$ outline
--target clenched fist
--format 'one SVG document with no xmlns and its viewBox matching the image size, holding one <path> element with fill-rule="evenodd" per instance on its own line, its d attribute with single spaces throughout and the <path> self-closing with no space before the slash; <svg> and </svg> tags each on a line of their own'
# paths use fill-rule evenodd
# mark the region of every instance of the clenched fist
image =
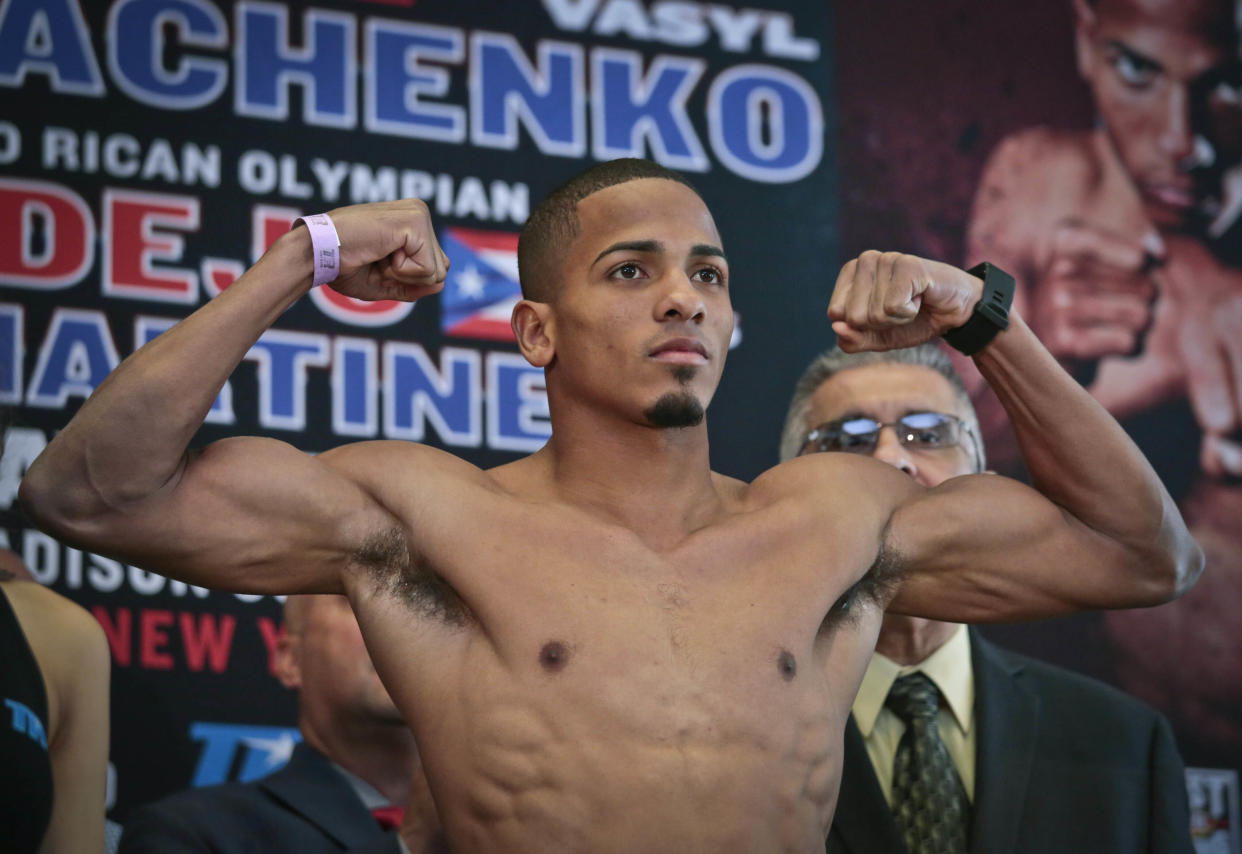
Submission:
<svg viewBox="0 0 1242 854">
<path fill-rule="evenodd" d="M 967 322 L 982 294 L 983 281 L 951 265 L 897 252 L 880 252 L 871 250 L 844 264 L 837 280 L 827 312 L 840 347 L 847 352 L 897 349 L 921 344 Z"/>
<path fill-rule="evenodd" d="M 1062 221 L 1052 238 L 1051 257 L 1032 291 L 1030 326 L 1053 355 L 1064 362 L 1094 360 L 1113 355 L 1131 355 L 1141 349 L 1142 337 L 1152 323 L 1157 290 L 1154 272 L 1165 251 L 1155 232 L 1144 239 L 1133 239 L 1073 220 Z"/>
<path fill-rule="evenodd" d="M 449 263 L 435 236 L 427 206 L 417 198 L 388 202 L 357 205 L 331 210 L 330 215 L 340 240 L 340 273 L 330 286 L 345 295 L 365 300 L 389 300 L 412 301 L 442 289 Z"/>
</svg>

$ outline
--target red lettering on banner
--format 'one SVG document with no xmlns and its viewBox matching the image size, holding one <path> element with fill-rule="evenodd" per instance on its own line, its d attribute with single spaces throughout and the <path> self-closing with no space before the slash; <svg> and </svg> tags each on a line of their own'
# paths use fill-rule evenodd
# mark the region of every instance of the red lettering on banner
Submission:
<svg viewBox="0 0 1242 854">
<path fill-rule="evenodd" d="M 252 207 L 252 263 L 257 261 L 278 238 L 290 230 L 294 221 L 303 214 L 299 209 L 290 207 L 266 205 L 260 204 Z"/>
<path fill-rule="evenodd" d="M 173 612 L 166 610 L 145 610 L 140 613 L 139 622 L 140 626 L 139 633 L 140 642 L 139 663 L 144 669 L 165 670 L 172 669 L 174 663 L 172 657 L 166 650 L 169 638 L 167 628 L 174 623 Z"/>
<path fill-rule="evenodd" d="M 131 664 L 132 635 L 132 616 L 129 608 L 122 608 L 118 609 L 115 622 L 104 607 L 96 605 L 91 610 L 92 614 L 102 627 L 109 643 L 113 659 L 118 666 L 127 667 Z"/>
<path fill-rule="evenodd" d="M 333 319 L 352 326 L 374 327 L 390 325 L 404 318 L 413 308 L 414 303 L 389 300 L 366 301 L 347 296 L 336 291 L 329 284 L 312 289 L 311 294 L 312 300 L 320 310 Z"/>
<path fill-rule="evenodd" d="M 258 617 L 257 624 L 268 653 L 268 665 L 269 673 L 273 676 L 277 676 L 276 663 L 276 655 L 279 642 L 285 635 L 285 628 L 283 624 L 279 625 L 270 617 Z"/>
<path fill-rule="evenodd" d="M 209 296 L 213 298 L 221 293 L 234 283 L 245 271 L 244 266 L 239 262 L 229 259 L 223 259 L 211 257 L 203 257 L 200 267 L 203 284 Z"/>
<path fill-rule="evenodd" d="M 217 673 L 223 672 L 227 668 L 236 621 L 233 615 L 223 615 L 217 624 L 217 618 L 210 614 L 199 614 L 196 622 L 195 615 L 183 612 L 179 614 L 179 622 L 185 651 L 187 667 L 192 671 L 201 671 L 205 663 L 209 663 L 211 670 Z"/>
<path fill-rule="evenodd" d="M 0 236 L 0 276 L 7 285 L 56 290 L 73 285 L 90 269 L 94 259 L 94 221 L 89 209 L 80 196 L 64 186 L 48 182 L 0 177 Z"/>
<path fill-rule="evenodd" d="M 173 262 L 181 260 L 184 254 L 184 238 L 161 228 L 196 232 L 199 227 L 199 201 L 196 197 L 123 190 L 111 188 L 104 191 L 104 244 L 103 291 L 106 295 L 187 304 L 194 304 L 198 298 L 198 276 L 195 270 L 154 265 L 154 261 Z"/>
</svg>

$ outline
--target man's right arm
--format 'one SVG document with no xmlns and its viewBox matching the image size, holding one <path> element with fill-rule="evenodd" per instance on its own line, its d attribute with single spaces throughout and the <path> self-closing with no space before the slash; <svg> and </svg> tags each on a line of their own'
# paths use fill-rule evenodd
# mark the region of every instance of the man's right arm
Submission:
<svg viewBox="0 0 1242 854">
<path fill-rule="evenodd" d="M 21 504 L 38 526 L 73 545 L 122 558 L 201 585 L 252 592 L 340 591 L 340 572 L 361 543 L 396 524 L 390 513 L 351 474 L 350 467 L 330 453 L 314 458 L 274 439 L 229 438 L 192 453 L 187 448 L 221 387 L 262 332 L 311 287 L 311 242 L 304 227 L 285 235 L 229 289 L 124 361 L 100 386 L 30 468 L 21 486 Z M 338 291 L 364 299 L 414 299 L 440 289 L 447 263 L 435 240 L 426 208 L 420 201 L 405 201 L 343 208 L 332 213 L 341 242 Z"/>
</svg>

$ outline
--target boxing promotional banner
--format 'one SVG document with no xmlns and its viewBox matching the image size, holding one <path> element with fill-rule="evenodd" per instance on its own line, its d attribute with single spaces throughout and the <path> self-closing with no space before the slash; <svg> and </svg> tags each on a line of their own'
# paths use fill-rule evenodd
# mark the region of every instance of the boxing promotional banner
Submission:
<svg viewBox="0 0 1242 854">
<path fill-rule="evenodd" d="M 517 354 L 507 322 L 516 286 L 516 237 L 534 202 L 590 163 L 625 156 L 649 157 L 693 179 L 715 214 L 730 259 L 739 329 L 711 419 L 716 467 L 747 479 L 771 465 L 791 383 L 804 361 L 832 340 L 824 314 L 836 262 L 828 17 L 818 6 L 794 11 L 773 3 L 724 4 L 579 0 L 513 3 L 448 0 L 328 0 L 312 3 L 206 0 L 3 0 L 0 20 L 0 402 L 14 409 L 0 470 L 7 543 L 44 583 L 84 605 L 101 622 L 112 648 L 114 819 L 121 821 L 134 806 L 187 786 L 260 776 L 286 759 L 296 736 L 293 699 L 268 672 L 281 623 L 277 600 L 206 591 L 58 543 L 23 521 L 15 504 L 17 483 L 34 456 L 120 360 L 230 285 L 296 217 L 352 203 L 416 197 L 426 200 L 453 268 L 442 295 L 414 303 L 364 303 L 319 287 L 266 331 L 217 398 L 196 443 L 239 434 L 273 436 L 312 453 L 358 438 L 407 439 L 449 449 L 482 466 L 496 465 L 541 447 L 550 432 L 542 375 Z"/>
<path fill-rule="evenodd" d="M 269 673 L 281 619 L 278 600 L 206 591 L 58 543 L 27 524 L 15 505 L 16 486 L 29 463 L 119 360 L 228 287 L 296 217 L 353 203 L 413 196 L 427 201 L 452 268 L 443 293 L 416 303 L 364 303 L 318 287 L 265 333 L 219 395 L 195 443 L 241 434 L 272 436 L 312 453 L 355 439 L 424 441 L 487 467 L 539 448 L 550 433 L 542 376 L 518 355 L 507 326 L 516 293 L 516 237 L 533 203 L 594 161 L 644 156 L 689 175 L 713 211 L 729 256 L 738 330 L 709 419 L 715 469 L 748 480 L 773 464 L 792 384 L 811 357 L 833 343 L 824 312 L 839 264 L 865 248 L 906 250 L 964 265 L 990 259 L 1018 276 L 1020 311 L 1053 352 L 1120 419 L 1156 466 L 1209 555 L 1204 579 L 1186 598 L 1161 609 L 985 630 L 1004 644 L 1110 681 L 1169 715 L 1188 764 L 1221 772 L 1201 773 L 1204 839 L 1219 830 L 1210 810 L 1236 808 L 1236 769 L 1242 767 L 1242 678 L 1236 616 L 1242 561 L 1242 455 L 1237 320 L 1242 299 L 1242 189 L 1237 36 L 1231 15 L 1169 15 L 1166 29 L 1193 38 L 1220 61 L 1189 70 L 1164 51 L 1160 18 L 1142 49 L 1095 53 L 1087 33 L 1095 3 L 1000 5 L 964 0 L 921 6 L 889 0 L 860 4 L 606 0 L 323 0 L 317 3 L 210 0 L 2 0 L 0 25 L 0 402 L 14 410 L 0 466 L 5 538 L 41 581 L 87 607 L 103 626 L 113 650 L 114 819 L 154 797 L 192 785 L 259 776 L 286 759 L 296 738 L 293 699 Z M 1021 476 L 1003 414 L 966 363 L 993 468 Z M 1194 104 L 1179 114 L 1163 97 L 1178 74 Z M 1101 306 L 1099 288 L 1130 301 L 1111 316 Z M 1115 245 L 1131 247 L 1138 263 L 1105 263 Z M 1226 11 L 1234 0 L 1184 0 L 1185 12 L 1215 4 Z"/>
</svg>

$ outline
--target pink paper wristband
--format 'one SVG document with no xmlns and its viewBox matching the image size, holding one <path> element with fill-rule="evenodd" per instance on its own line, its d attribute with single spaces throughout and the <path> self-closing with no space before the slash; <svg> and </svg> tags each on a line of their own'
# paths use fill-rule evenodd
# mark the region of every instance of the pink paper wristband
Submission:
<svg viewBox="0 0 1242 854">
<path fill-rule="evenodd" d="M 301 217 L 294 221 L 294 228 L 300 223 L 305 225 L 311 238 L 314 265 L 313 286 L 330 283 L 336 279 L 339 273 L 340 260 L 339 253 L 340 240 L 333 223 L 328 214 L 323 213 Z"/>
</svg>

